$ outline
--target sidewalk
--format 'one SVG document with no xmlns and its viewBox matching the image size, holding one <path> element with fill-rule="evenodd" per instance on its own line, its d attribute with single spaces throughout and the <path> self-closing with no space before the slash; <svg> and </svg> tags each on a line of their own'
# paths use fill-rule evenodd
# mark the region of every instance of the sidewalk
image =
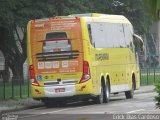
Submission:
<svg viewBox="0 0 160 120">
<path fill-rule="evenodd" d="M 0 114 L 3 112 L 7 111 L 11 111 L 24 109 L 38 107 L 38 106 L 42 106 L 44 104 L 40 101 L 38 101 L 31 99 L 33 98 L 28 98 L 26 99 L 12 100 L 10 100 L 0 101 Z"/>
<path fill-rule="evenodd" d="M 42 101 L 38 101 L 31 99 L 33 98 L 29 98 L 27 99 L 11 100 L 4 101 L 0 101 L 0 113 L 2 112 L 9 111 L 18 110 L 30 108 L 33 108 L 37 106 L 41 106 L 44 104 L 40 102 Z M 156 88 L 152 85 L 150 86 L 141 86 L 140 89 L 135 91 L 135 94 L 145 93 L 154 92 L 154 88 Z"/>
<path fill-rule="evenodd" d="M 141 86 L 140 89 L 135 91 L 135 94 L 144 93 L 154 92 L 155 86 L 153 85 L 149 85 L 147 86 Z"/>
</svg>

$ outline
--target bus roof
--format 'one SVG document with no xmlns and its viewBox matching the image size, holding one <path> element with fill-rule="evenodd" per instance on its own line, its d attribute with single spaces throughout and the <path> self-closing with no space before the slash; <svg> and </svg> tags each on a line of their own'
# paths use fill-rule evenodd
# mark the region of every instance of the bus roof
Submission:
<svg viewBox="0 0 160 120">
<path fill-rule="evenodd" d="M 113 17 L 126 18 L 122 15 L 112 15 L 108 14 L 94 13 L 86 13 L 82 14 L 72 14 L 68 16 L 84 17 L 109 17 L 113 16 Z"/>
<path fill-rule="evenodd" d="M 102 21 L 107 22 L 120 23 L 124 23 L 131 24 L 130 22 L 125 16 L 121 15 L 112 15 L 108 14 L 94 13 L 85 13 L 83 14 L 73 14 L 66 16 L 57 16 L 50 18 L 48 18 L 36 19 L 35 22 L 42 22 L 47 21 L 51 19 L 74 19 L 81 18 L 86 20 L 87 21 L 91 21 L 89 20 L 94 19 L 95 22 L 104 22 Z"/>
<path fill-rule="evenodd" d="M 108 20 L 106 21 L 111 22 L 109 21 L 116 22 L 114 21 L 119 22 L 117 21 L 121 22 L 131 24 L 130 22 L 125 16 L 121 15 L 112 15 L 108 14 L 94 13 L 87 13 L 83 14 L 73 14 L 68 16 L 72 17 L 70 16 L 74 17 L 78 17 L 83 18 L 87 20 L 89 20 L 91 18 L 97 21 L 94 22 L 98 21 L 97 22 L 100 20 L 106 20 L 104 21 Z"/>
</svg>

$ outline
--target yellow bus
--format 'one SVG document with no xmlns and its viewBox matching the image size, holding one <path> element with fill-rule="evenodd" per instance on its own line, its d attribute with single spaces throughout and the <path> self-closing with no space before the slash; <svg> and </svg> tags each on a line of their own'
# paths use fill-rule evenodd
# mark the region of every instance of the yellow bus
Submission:
<svg viewBox="0 0 160 120">
<path fill-rule="evenodd" d="M 46 106 L 53 104 L 61 104 L 66 102 L 66 100 L 87 100 L 91 99 L 96 102 L 99 103 L 109 102 L 110 94 L 116 94 L 114 93 L 124 92 L 127 99 L 129 98 L 133 98 L 134 90 L 140 88 L 140 79 L 139 68 L 137 62 L 135 49 L 133 39 L 134 33 L 132 25 L 126 17 L 119 15 L 112 15 L 93 13 L 89 13 L 87 14 L 78 14 L 66 16 L 61 16 L 50 18 L 38 19 L 29 21 L 28 26 L 28 35 L 27 46 L 29 66 L 30 77 L 31 83 L 31 93 L 33 98 L 37 100 L 42 100 Z"/>
</svg>

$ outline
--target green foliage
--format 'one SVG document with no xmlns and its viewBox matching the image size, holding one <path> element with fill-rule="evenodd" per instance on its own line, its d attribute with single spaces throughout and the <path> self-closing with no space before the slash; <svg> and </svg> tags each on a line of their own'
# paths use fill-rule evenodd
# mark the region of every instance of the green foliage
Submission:
<svg viewBox="0 0 160 120">
<path fill-rule="evenodd" d="M 148 13 L 148 10 L 144 4 L 144 0 L 129 0 L 131 1 L 128 6 L 132 6 L 131 7 L 127 15 L 126 15 L 131 22 L 132 24 L 133 22 L 134 28 L 136 33 L 141 34 L 142 34 L 148 31 L 149 28 L 151 24 L 151 20 Z"/>
<path fill-rule="evenodd" d="M 0 5 L 0 15 L 1 21 L 0 23 L 2 23 L 1 25 L 3 26 L 7 24 L 11 25 L 14 24 L 21 26 L 26 27 L 26 22 L 27 24 L 28 20 L 33 19 L 44 17 L 48 17 L 53 15 L 55 10 L 55 7 L 53 3 L 46 0 L 47 1 L 41 0 L 2 0 L 2 1 Z"/>
<path fill-rule="evenodd" d="M 159 15 L 157 14 L 159 14 L 158 11 L 159 9 L 160 11 L 160 0 L 145 0 L 145 4 L 148 6 L 150 15 L 154 20 L 156 20 L 160 19 Z"/>
<path fill-rule="evenodd" d="M 155 90 L 158 94 L 155 98 L 157 108 L 160 108 L 160 82 L 154 86 L 156 87 Z"/>
</svg>

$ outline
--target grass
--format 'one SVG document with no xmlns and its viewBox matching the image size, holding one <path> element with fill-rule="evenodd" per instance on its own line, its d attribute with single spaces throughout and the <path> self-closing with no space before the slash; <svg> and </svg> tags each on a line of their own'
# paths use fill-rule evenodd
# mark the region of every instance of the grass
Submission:
<svg viewBox="0 0 160 120">
<path fill-rule="evenodd" d="M 160 82 L 160 68 L 144 68 L 146 69 L 141 69 L 141 84 L 142 86 L 147 85 L 155 85 L 155 84 Z"/>
<path fill-rule="evenodd" d="M 155 85 L 155 84 L 160 82 L 160 75 L 154 75 L 156 76 L 152 75 L 148 75 L 148 78 L 147 75 L 142 75 L 141 78 L 141 86 L 148 85 Z"/>
<path fill-rule="evenodd" d="M 12 85 L 12 82 L 9 82 L 5 83 L 5 86 L 3 82 L 0 82 L 0 100 L 9 99 L 13 98 L 12 99 L 27 98 L 28 96 L 28 91 L 30 94 L 30 90 L 28 90 L 28 84 L 26 80 L 24 83 L 24 84 L 21 85 L 21 89 L 20 86 L 20 84 L 16 84 Z"/>
</svg>

